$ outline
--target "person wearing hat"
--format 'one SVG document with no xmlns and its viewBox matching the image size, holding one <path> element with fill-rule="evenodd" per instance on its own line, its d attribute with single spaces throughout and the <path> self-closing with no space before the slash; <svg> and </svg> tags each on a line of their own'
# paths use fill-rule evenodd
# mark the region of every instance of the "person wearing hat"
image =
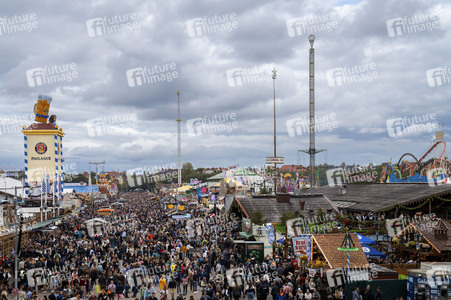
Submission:
<svg viewBox="0 0 451 300">
<path fill-rule="evenodd" d="M 180 292 L 176 299 L 177 300 L 185 300 L 184 295 L 183 297 L 183 292 Z"/>
</svg>

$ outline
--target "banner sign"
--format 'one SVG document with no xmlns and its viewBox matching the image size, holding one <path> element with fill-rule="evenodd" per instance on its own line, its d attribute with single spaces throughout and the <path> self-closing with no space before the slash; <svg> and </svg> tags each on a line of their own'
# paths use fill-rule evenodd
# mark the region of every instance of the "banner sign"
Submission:
<svg viewBox="0 0 451 300">
<path fill-rule="evenodd" d="M 272 225 L 266 225 L 267 233 L 268 237 L 268 241 L 270 245 L 273 245 L 275 240 L 275 238 L 274 229 Z"/>
<path fill-rule="evenodd" d="M 266 164 L 284 164 L 284 157 L 266 157 Z"/>
<path fill-rule="evenodd" d="M 312 235 L 308 234 L 304 234 L 297 237 L 293 237 L 292 240 L 294 254 L 299 257 L 305 256 L 306 254 L 309 261 L 312 260 Z"/>
</svg>

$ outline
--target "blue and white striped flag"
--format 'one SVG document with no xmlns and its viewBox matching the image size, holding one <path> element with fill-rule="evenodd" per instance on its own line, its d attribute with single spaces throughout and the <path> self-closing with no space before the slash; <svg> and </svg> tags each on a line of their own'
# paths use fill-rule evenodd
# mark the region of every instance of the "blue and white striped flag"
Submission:
<svg viewBox="0 0 451 300">
<path fill-rule="evenodd" d="M 58 192 L 61 196 L 61 200 L 63 197 L 63 182 L 62 177 L 63 176 L 59 175 L 58 188 Z"/>
<path fill-rule="evenodd" d="M 41 186 L 41 194 L 44 194 L 45 193 L 47 189 L 46 184 L 45 176 L 44 174 Z"/>
<path fill-rule="evenodd" d="M 48 173 L 46 176 L 46 187 L 45 192 L 46 194 L 50 194 L 51 190 L 50 182 Z"/>
</svg>

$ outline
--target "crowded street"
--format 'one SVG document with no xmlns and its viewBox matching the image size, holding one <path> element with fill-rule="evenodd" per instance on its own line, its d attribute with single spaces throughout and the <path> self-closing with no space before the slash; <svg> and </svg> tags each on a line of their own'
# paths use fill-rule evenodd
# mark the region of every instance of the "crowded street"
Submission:
<svg viewBox="0 0 451 300">
<path fill-rule="evenodd" d="M 332 296 L 332 290 L 319 278 L 310 278 L 293 270 L 291 263 L 287 266 L 284 261 L 267 256 L 261 265 L 250 259 L 243 261 L 232 243 L 239 230 L 237 221 L 220 213 L 216 216 L 211 216 L 209 211 L 198 206 L 188 209 L 193 218 L 193 223 L 169 217 L 155 196 L 141 192 L 123 194 L 125 200 L 123 208 L 106 219 L 110 222 L 90 237 L 85 222 L 92 217 L 92 211 L 88 209 L 64 219 L 55 231 L 48 233 L 38 233 L 30 239 L 29 244 L 20 252 L 19 275 L 19 299 L 105 299 L 185 299 L 238 299 L 245 297 L 250 300 L 257 299 L 319 299 L 319 294 L 323 294 L 322 300 Z M 2 295 L 8 295 L 13 285 L 13 257 L 6 257 L 1 262 Z M 338 291 L 339 299 L 344 299 L 343 293 Z"/>
</svg>

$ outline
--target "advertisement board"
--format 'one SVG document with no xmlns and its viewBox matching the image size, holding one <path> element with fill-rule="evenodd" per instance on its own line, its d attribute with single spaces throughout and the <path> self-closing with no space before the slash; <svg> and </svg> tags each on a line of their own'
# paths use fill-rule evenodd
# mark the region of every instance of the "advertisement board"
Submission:
<svg viewBox="0 0 451 300">
<path fill-rule="evenodd" d="M 293 247 L 293 251 L 296 256 L 301 257 L 307 254 L 308 260 L 312 260 L 312 235 L 310 234 L 305 234 L 297 237 L 293 237 L 292 240 Z"/>
</svg>

